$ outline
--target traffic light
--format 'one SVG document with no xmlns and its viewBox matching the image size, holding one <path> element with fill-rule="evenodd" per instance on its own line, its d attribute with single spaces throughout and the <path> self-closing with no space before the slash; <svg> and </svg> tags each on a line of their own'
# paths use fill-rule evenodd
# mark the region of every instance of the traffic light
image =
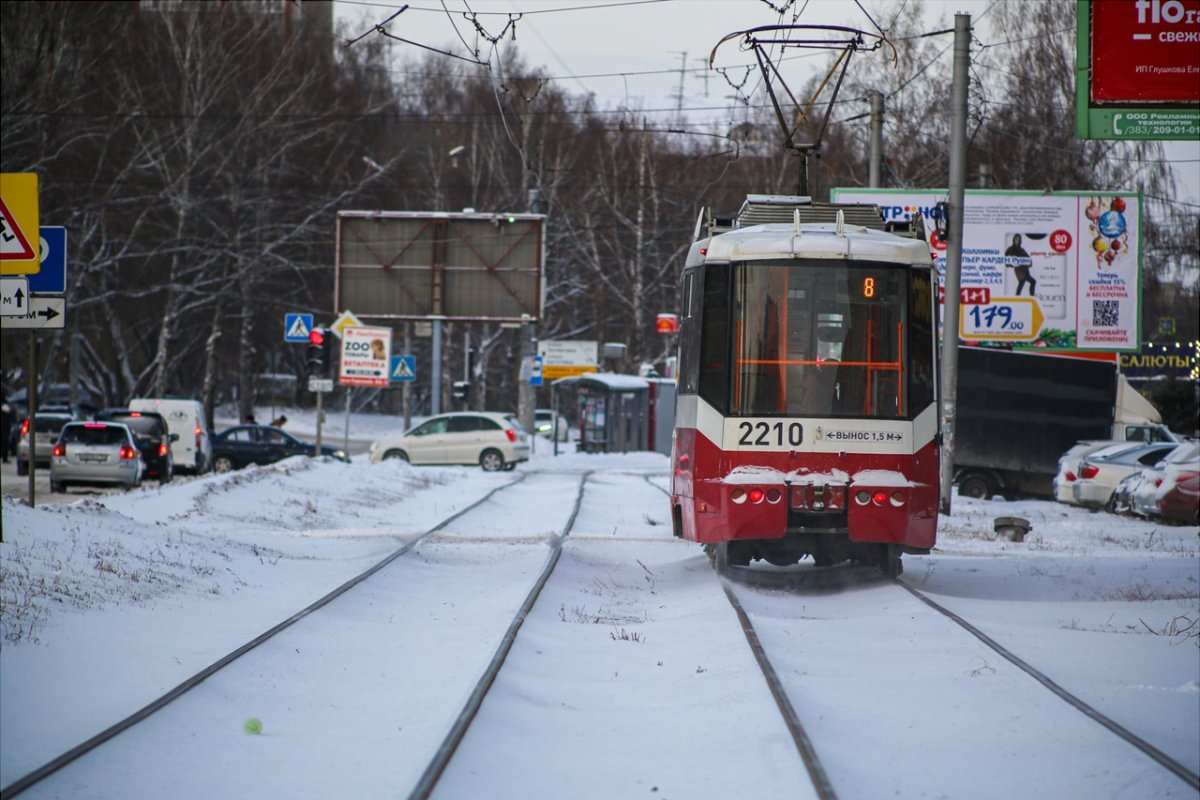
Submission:
<svg viewBox="0 0 1200 800">
<path fill-rule="evenodd" d="M 325 378 L 327 374 L 328 362 L 329 333 L 326 329 L 314 328 L 309 333 L 309 341 L 307 357 L 307 373 L 309 377 Z"/>
</svg>

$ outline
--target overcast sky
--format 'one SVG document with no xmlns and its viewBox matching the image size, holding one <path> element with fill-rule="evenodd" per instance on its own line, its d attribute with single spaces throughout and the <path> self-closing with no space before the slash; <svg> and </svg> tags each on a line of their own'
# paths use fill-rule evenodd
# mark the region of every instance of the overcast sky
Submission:
<svg viewBox="0 0 1200 800">
<path fill-rule="evenodd" d="M 780 23 L 780 16 L 763 0 L 465 0 L 417 0 L 387 26 L 389 33 L 421 44 L 462 54 L 478 46 L 486 59 L 492 45 L 463 14 L 469 5 L 488 37 L 506 33 L 497 43 L 498 48 L 516 47 L 530 66 L 541 66 L 570 93 L 593 93 L 600 108 L 637 107 L 650 125 L 668 125 L 674 120 L 682 80 L 682 107 L 691 123 L 710 121 L 734 124 L 739 121 L 731 82 L 742 81 L 753 55 L 739 52 L 736 39 L 717 49 L 716 67 L 726 67 L 727 78 L 705 67 L 708 56 L 724 35 L 753 27 Z M 874 23 L 861 8 L 867 8 L 886 29 L 896 14 L 911 5 L 906 1 L 843 0 L 799 0 L 794 5 L 804 8 L 800 23 L 849 26 L 872 32 Z M 934 31 L 952 27 L 955 13 L 970 13 L 978 41 L 989 43 L 988 11 L 996 0 L 925 0 L 925 30 Z M 353 32 L 364 33 L 396 12 L 404 3 L 379 0 L 336 0 L 337 17 Z M 1200 142 L 1168 143 L 1168 153 L 1185 186 L 1185 199 L 1200 204 Z M 812 56 L 793 59 L 784 74 L 790 86 L 798 87 L 827 55 L 816 50 Z M 415 46 L 394 42 L 397 62 L 421 53 Z M 751 70 L 744 92 L 758 83 L 757 70 Z M 946 52 L 943 68 L 950 70 L 951 53 Z M 866 53 L 857 58 L 880 58 L 880 53 Z M 953 36 L 945 35 L 945 47 L 951 48 Z M 510 18 L 523 11 L 506 31 Z M 776 8 L 787 0 L 771 0 Z"/>
</svg>

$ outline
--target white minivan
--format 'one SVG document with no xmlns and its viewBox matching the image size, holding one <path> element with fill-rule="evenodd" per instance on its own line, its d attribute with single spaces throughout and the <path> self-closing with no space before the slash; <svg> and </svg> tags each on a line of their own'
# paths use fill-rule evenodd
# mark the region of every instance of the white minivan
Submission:
<svg viewBox="0 0 1200 800">
<path fill-rule="evenodd" d="M 177 471 L 184 472 L 205 473 L 211 468 L 211 435 L 202 403 L 194 399 L 182 398 L 134 398 L 129 401 L 129 409 L 135 411 L 152 411 L 161 414 L 167 422 L 170 432 L 179 436 L 171 445 L 173 462 Z"/>
</svg>

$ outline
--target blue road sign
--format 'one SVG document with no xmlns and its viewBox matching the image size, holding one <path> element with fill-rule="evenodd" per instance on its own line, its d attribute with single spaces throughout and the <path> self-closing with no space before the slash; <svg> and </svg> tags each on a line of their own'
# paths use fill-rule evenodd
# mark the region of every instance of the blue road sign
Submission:
<svg viewBox="0 0 1200 800">
<path fill-rule="evenodd" d="M 35 294 L 64 294 L 66 286 L 66 260 L 67 232 L 65 227 L 51 226 L 41 226 L 40 230 L 41 244 L 41 265 L 38 273 L 28 275 L 29 292 Z"/>
<path fill-rule="evenodd" d="M 313 328 L 313 314 L 290 313 L 285 315 L 284 328 L 284 341 L 289 342 L 295 342 L 308 343 L 309 335 Z"/>
<path fill-rule="evenodd" d="M 539 386 L 543 385 L 543 356 L 534 356 L 533 361 L 533 366 L 530 381 L 531 386 Z"/>
<path fill-rule="evenodd" d="M 415 356 L 411 355 L 400 355 L 391 357 L 390 371 L 389 373 L 391 382 L 404 382 L 415 381 L 416 377 L 415 362 Z"/>
</svg>

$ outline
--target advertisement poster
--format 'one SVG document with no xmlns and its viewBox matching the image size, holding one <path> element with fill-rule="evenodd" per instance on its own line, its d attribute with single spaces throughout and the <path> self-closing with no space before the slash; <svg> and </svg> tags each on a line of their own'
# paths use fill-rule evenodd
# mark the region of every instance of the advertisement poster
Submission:
<svg viewBox="0 0 1200 800">
<path fill-rule="evenodd" d="M 342 329 L 342 350 L 339 383 L 345 386 L 367 386 L 385 388 L 389 386 L 390 374 L 390 355 L 392 332 L 390 328 L 350 326 Z"/>
<path fill-rule="evenodd" d="M 1136 193 L 1049 193 L 968 191 L 965 197 L 961 284 L 960 336 L 964 342 L 1004 342 L 1019 346 L 1064 350 L 1135 350 L 1139 348 L 1140 274 L 1140 199 Z M 908 221 L 914 213 L 921 213 L 931 234 L 934 205 L 946 199 L 945 190 L 840 189 L 830 192 L 834 203 L 873 203 L 879 205 L 887 221 Z M 941 286 L 944 282 L 946 245 L 935 236 L 929 236 Z"/>
<path fill-rule="evenodd" d="M 1094 2 L 1090 3 L 1091 21 L 1091 100 L 1095 103 L 1149 102 L 1194 104 L 1200 101 L 1200 40 L 1197 34 L 1197 22 L 1200 18 L 1200 0 L 1143 0 L 1139 2 Z"/>
</svg>

